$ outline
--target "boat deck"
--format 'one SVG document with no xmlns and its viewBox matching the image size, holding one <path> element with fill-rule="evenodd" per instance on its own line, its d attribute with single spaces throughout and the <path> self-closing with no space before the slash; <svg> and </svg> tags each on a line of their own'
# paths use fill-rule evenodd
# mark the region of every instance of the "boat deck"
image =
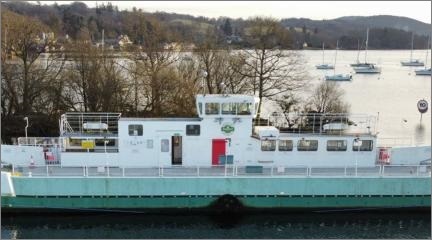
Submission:
<svg viewBox="0 0 432 240">
<path fill-rule="evenodd" d="M 430 165 L 380 165 L 368 167 L 357 167 L 353 166 L 339 167 L 318 167 L 296 166 L 288 167 L 266 166 L 242 166 L 228 165 L 224 166 L 186 167 L 126 167 L 122 168 L 118 167 L 90 167 L 86 166 L 80 167 L 64 167 L 63 166 L 13 166 L 12 173 L 15 176 L 28 177 L 252 177 L 274 177 L 278 178 L 293 177 L 297 178 L 302 177 L 375 177 L 431 177 Z"/>
</svg>

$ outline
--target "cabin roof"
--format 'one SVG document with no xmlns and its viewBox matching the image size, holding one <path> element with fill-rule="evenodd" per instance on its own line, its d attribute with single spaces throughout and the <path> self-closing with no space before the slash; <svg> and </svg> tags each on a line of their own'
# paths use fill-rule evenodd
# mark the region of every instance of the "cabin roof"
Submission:
<svg viewBox="0 0 432 240">
<path fill-rule="evenodd" d="M 258 98 L 250 95 L 234 94 L 207 94 L 205 95 L 199 94 L 196 96 L 197 100 L 226 100 L 238 102 L 241 101 L 241 102 L 245 101 L 258 102 Z"/>
<path fill-rule="evenodd" d="M 335 137 L 375 137 L 377 136 L 372 134 L 366 133 L 341 133 L 343 134 L 337 133 L 292 133 L 281 132 L 279 135 L 279 138 L 290 137 Z"/>
<path fill-rule="evenodd" d="M 131 118 L 123 117 L 118 120 L 120 121 L 126 122 L 133 121 L 164 121 L 189 122 L 197 122 L 203 120 L 200 118 Z"/>
</svg>

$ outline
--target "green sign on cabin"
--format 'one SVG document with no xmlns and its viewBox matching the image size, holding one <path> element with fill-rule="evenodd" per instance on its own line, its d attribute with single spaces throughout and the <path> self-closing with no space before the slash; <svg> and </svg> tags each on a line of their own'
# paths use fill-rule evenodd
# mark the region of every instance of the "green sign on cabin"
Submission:
<svg viewBox="0 0 432 240">
<path fill-rule="evenodd" d="M 221 127 L 221 130 L 224 134 L 229 135 L 233 133 L 235 129 L 234 126 L 230 125 L 232 124 L 226 123 Z"/>
</svg>

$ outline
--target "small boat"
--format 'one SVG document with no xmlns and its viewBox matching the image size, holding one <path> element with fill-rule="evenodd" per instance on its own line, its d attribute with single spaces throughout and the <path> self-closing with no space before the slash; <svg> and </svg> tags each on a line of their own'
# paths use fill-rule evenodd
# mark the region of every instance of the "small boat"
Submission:
<svg viewBox="0 0 432 240">
<path fill-rule="evenodd" d="M 415 70 L 415 74 L 418 75 L 424 76 L 427 75 L 431 76 L 431 68 L 429 67 L 430 68 L 425 67 L 424 69 L 419 69 Z M 429 48 L 431 37 L 429 37 L 429 38 L 426 49 L 426 53 L 425 66 L 428 66 L 428 58 Z"/>
<path fill-rule="evenodd" d="M 350 64 L 351 67 L 369 67 L 370 65 L 374 65 L 374 63 L 363 63 L 357 62 L 359 63 Z"/>
<path fill-rule="evenodd" d="M 353 68 L 356 74 L 357 73 L 368 73 L 372 74 L 379 73 L 381 72 L 381 68 L 379 67 L 374 66 L 376 65 L 370 64 L 369 66 L 361 67 L 355 67 Z"/>
<path fill-rule="evenodd" d="M 424 63 L 418 60 L 411 60 L 409 61 L 401 61 L 401 65 L 404 66 L 424 66 Z"/>
<path fill-rule="evenodd" d="M 326 75 L 325 78 L 326 80 L 333 81 L 348 81 L 352 80 L 352 76 L 349 74 L 336 74 L 336 70 L 334 70 L 334 71 L 333 75 Z M 337 40 L 335 55 L 335 60 L 334 64 L 335 68 L 334 69 L 336 69 L 337 55 L 337 51 L 339 47 L 338 46 L 338 42 Z"/>
<path fill-rule="evenodd" d="M 360 47 L 361 49 L 360 44 L 358 40 L 358 50 L 356 63 L 353 63 L 349 65 L 352 67 L 367 67 L 375 63 L 366 63 L 368 62 L 361 63 L 359 59 L 360 51 Z"/>
<path fill-rule="evenodd" d="M 334 66 L 333 65 L 324 63 L 324 42 L 322 45 L 323 54 L 322 59 L 322 64 L 316 65 L 316 68 L 322 70 L 330 69 L 334 69 Z"/>
<path fill-rule="evenodd" d="M 330 69 L 334 69 L 334 66 L 333 66 L 329 64 L 319 64 L 321 65 L 316 65 L 316 68 L 321 70 Z"/>
<path fill-rule="evenodd" d="M 352 80 L 352 75 L 348 74 L 336 74 L 334 75 L 329 75 L 325 76 L 325 79 L 331 81 L 348 81 Z"/>
<path fill-rule="evenodd" d="M 379 73 L 381 72 L 381 68 L 376 66 L 372 63 L 367 63 L 367 54 L 368 44 L 369 32 L 369 28 L 367 28 L 366 36 L 365 53 L 365 63 L 354 67 L 353 66 L 353 71 L 354 69 L 355 73 L 366 74 L 372 74 Z"/>
<path fill-rule="evenodd" d="M 404 66 L 424 66 L 424 63 L 418 60 L 419 59 L 414 59 L 412 58 L 413 52 L 414 35 L 414 33 L 412 33 L 411 50 L 410 56 L 410 60 L 408 61 L 401 61 L 401 65 Z"/>
<path fill-rule="evenodd" d="M 415 74 L 418 75 L 427 75 L 431 76 L 431 68 L 427 69 L 423 69 L 415 70 Z"/>
</svg>

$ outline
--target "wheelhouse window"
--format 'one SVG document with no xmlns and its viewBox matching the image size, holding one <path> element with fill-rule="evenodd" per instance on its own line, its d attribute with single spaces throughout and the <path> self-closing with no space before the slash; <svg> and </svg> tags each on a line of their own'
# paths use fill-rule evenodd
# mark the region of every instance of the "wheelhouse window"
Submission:
<svg viewBox="0 0 432 240">
<path fill-rule="evenodd" d="M 161 152 L 169 152 L 169 140 L 167 139 L 161 139 Z"/>
<path fill-rule="evenodd" d="M 250 103 L 237 103 L 237 115 L 250 115 L 251 113 L 252 104 Z"/>
<path fill-rule="evenodd" d="M 292 151 L 293 149 L 293 141 L 291 140 L 279 140 L 279 144 L 278 149 L 280 151 Z"/>
<path fill-rule="evenodd" d="M 205 114 L 208 115 L 218 115 L 219 113 L 220 104 L 218 103 L 205 103 Z"/>
<path fill-rule="evenodd" d="M 200 125 L 186 125 L 186 135 L 189 136 L 199 136 L 200 134 Z"/>
<path fill-rule="evenodd" d="M 318 140 L 300 140 L 298 141 L 297 150 L 300 151 L 317 151 L 318 149 Z"/>
<path fill-rule="evenodd" d="M 236 104 L 234 103 L 222 103 L 222 114 L 225 115 L 236 115 Z"/>
<path fill-rule="evenodd" d="M 358 141 L 354 140 L 353 143 L 353 151 L 372 151 L 373 149 L 373 140 L 360 140 Z M 361 141 L 361 144 L 358 142 Z"/>
<path fill-rule="evenodd" d="M 347 149 L 347 141 L 345 140 L 328 140 L 327 143 L 327 151 L 346 151 Z"/>
<path fill-rule="evenodd" d="M 129 137 L 130 136 L 142 136 L 143 134 L 143 126 L 141 125 L 132 124 L 128 126 Z"/>
<path fill-rule="evenodd" d="M 276 147 L 276 140 L 262 140 L 261 143 L 261 150 L 264 151 L 275 151 Z"/>
</svg>

